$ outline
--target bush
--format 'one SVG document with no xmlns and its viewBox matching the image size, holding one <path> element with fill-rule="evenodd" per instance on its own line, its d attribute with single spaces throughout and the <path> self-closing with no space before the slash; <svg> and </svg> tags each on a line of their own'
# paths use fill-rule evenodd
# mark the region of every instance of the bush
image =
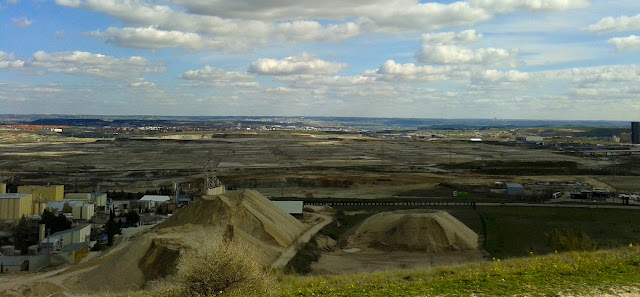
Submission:
<svg viewBox="0 0 640 297">
<path fill-rule="evenodd" d="M 557 251 L 585 251 L 594 250 L 597 246 L 595 242 L 583 231 L 579 231 L 567 229 L 563 230 L 554 229 L 550 234 L 546 234 L 547 240 L 548 245 L 553 249 Z"/>
<path fill-rule="evenodd" d="M 246 245 L 231 241 L 224 241 L 220 244 L 207 242 L 196 250 L 189 250 L 182 253 L 178 265 L 178 278 L 185 290 L 185 295 L 219 296 L 229 293 L 255 293 L 265 290 L 272 279 L 271 275 L 264 270 L 254 251 Z"/>
<path fill-rule="evenodd" d="M 307 244 L 300 248 L 298 252 L 289 262 L 286 266 L 285 269 L 289 272 L 300 274 L 307 274 L 311 272 L 311 266 L 312 262 L 319 260 L 322 251 L 318 246 L 314 238 L 312 238 Z"/>
</svg>

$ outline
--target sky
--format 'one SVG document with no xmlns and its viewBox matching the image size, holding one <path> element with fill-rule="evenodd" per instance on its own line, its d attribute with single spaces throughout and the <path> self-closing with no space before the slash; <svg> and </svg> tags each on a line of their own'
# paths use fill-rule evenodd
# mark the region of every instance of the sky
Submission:
<svg viewBox="0 0 640 297">
<path fill-rule="evenodd" d="M 177 116 L 351 116 L 366 117 L 591 120 L 640 120 L 640 0 L 480 0 L 458 1 L 369 0 L 58 0 L 0 0 L 0 114 L 172 115 Z"/>
</svg>

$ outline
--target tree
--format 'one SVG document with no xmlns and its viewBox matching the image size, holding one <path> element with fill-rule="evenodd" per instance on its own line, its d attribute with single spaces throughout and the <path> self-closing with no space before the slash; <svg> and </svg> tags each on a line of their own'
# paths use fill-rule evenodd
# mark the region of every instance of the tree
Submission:
<svg viewBox="0 0 640 297">
<path fill-rule="evenodd" d="M 29 246 L 33 245 L 38 244 L 38 240 L 37 236 L 33 236 L 34 232 L 30 229 L 33 227 L 23 215 L 19 222 L 14 230 L 14 245 L 16 249 L 20 251 L 25 254 Z"/>
<path fill-rule="evenodd" d="M 66 218 L 66 216 L 62 213 L 60 213 L 56 218 L 55 225 L 56 229 L 50 231 L 53 233 L 65 230 L 70 229 L 72 225 L 72 222 Z"/>
<path fill-rule="evenodd" d="M 62 213 L 72 213 L 73 209 L 72 208 L 68 202 L 65 202 L 63 207 L 62 209 Z"/>
<path fill-rule="evenodd" d="M 110 217 L 106 224 L 104 226 L 105 232 L 107 235 L 107 243 L 108 247 L 113 245 L 113 240 L 116 234 L 121 234 L 121 225 L 120 223 L 115 221 L 115 211 L 113 208 L 110 212 Z"/>
<path fill-rule="evenodd" d="M 127 225 L 132 226 L 136 225 L 140 220 L 140 218 L 139 213 L 134 210 L 130 210 L 126 215 L 126 221 Z"/>
<path fill-rule="evenodd" d="M 61 231 L 66 230 L 71 228 L 72 222 L 67 219 L 65 215 L 61 213 L 57 216 L 48 210 L 45 209 L 41 216 L 42 218 L 42 222 L 50 232 L 52 234 Z"/>
</svg>

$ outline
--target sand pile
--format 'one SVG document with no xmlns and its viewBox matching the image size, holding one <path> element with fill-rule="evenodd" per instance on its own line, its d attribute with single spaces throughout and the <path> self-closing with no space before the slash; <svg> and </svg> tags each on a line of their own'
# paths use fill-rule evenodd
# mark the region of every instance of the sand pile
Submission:
<svg viewBox="0 0 640 297">
<path fill-rule="evenodd" d="M 173 275 L 181 251 L 188 249 L 197 249 L 202 247 L 204 242 L 221 242 L 224 238 L 233 240 L 251 247 L 257 252 L 263 265 L 269 265 L 278 258 L 284 249 L 290 245 L 306 230 L 305 225 L 278 208 L 265 197 L 256 191 L 246 190 L 247 191 L 228 192 L 222 195 L 205 197 L 176 212 L 172 217 L 161 224 L 153 231 L 136 238 L 127 246 L 102 259 L 97 267 L 65 283 L 65 286 L 76 292 L 83 293 L 106 291 L 117 292 L 140 289 L 148 282 Z"/>
<path fill-rule="evenodd" d="M 228 192 L 222 195 L 214 196 L 205 196 L 200 200 L 180 210 L 169 219 L 158 226 L 162 228 L 190 224 L 224 226 L 230 225 L 234 227 L 234 233 L 243 232 L 266 243 L 274 243 L 282 247 L 287 247 L 305 231 L 305 225 L 290 215 L 282 211 L 269 200 L 258 192 L 253 190 L 243 190 L 245 191 Z"/>
<path fill-rule="evenodd" d="M 349 232 L 352 234 L 346 238 L 346 248 L 376 248 L 386 250 L 401 250 L 435 252 L 471 250 L 478 249 L 478 235 L 461 222 L 446 212 L 442 211 L 416 210 L 403 210 L 399 211 L 379 213 L 368 218 Z"/>
</svg>

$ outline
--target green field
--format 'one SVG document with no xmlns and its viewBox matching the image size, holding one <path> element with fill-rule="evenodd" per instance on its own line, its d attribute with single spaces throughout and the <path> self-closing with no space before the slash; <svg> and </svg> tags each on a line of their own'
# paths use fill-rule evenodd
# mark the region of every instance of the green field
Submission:
<svg viewBox="0 0 640 297">
<path fill-rule="evenodd" d="M 620 192 L 635 192 L 640 193 L 640 176 L 604 176 L 600 177 L 597 177 L 597 179 L 610 185 Z"/>
<path fill-rule="evenodd" d="M 487 227 L 487 240 L 485 248 L 492 256 L 499 257 L 522 256 L 531 252 L 538 254 L 553 252 L 546 242 L 546 234 L 551 232 L 555 229 L 565 229 L 583 231 L 601 248 L 617 247 L 640 242 L 640 227 L 637 218 L 640 214 L 640 210 L 573 208 L 512 207 L 487 207 L 477 209 L 485 218 Z"/>
</svg>

